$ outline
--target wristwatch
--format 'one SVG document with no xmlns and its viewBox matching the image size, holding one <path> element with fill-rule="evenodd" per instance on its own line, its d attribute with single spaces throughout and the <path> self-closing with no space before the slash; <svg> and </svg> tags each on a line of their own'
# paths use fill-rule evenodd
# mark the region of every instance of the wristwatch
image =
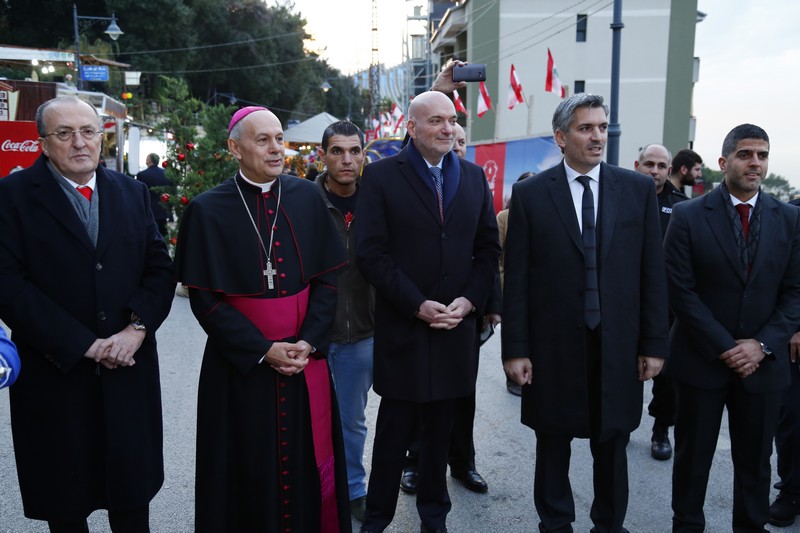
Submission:
<svg viewBox="0 0 800 533">
<path fill-rule="evenodd" d="M 772 350 L 764 343 L 759 341 L 761 349 L 765 356 L 772 356 L 773 354 Z"/>
<path fill-rule="evenodd" d="M 130 325 L 136 330 L 142 331 L 146 331 L 146 327 L 139 317 L 139 316 L 132 312 L 131 317 Z"/>
</svg>

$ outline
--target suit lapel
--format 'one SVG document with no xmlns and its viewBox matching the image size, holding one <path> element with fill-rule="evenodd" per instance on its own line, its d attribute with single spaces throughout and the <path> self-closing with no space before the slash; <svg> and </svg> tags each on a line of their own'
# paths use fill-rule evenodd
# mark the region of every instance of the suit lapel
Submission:
<svg viewBox="0 0 800 533">
<path fill-rule="evenodd" d="M 601 266 L 609 251 L 618 211 L 620 190 L 619 177 L 608 164 L 601 163 L 600 178 L 600 197 L 598 203 L 598 225 L 599 229 L 598 236 L 600 248 L 599 263 Z"/>
<path fill-rule="evenodd" d="M 777 216 L 777 205 L 773 199 L 761 191 L 759 201 L 763 203 L 761 210 L 760 228 L 757 246 L 750 273 L 749 280 L 754 279 L 771 254 L 777 228 L 776 220 Z"/>
<path fill-rule="evenodd" d="M 34 199 L 40 203 L 44 209 L 52 215 L 54 219 L 77 238 L 90 252 L 94 253 L 94 247 L 83 224 L 61 188 L 54 178 L 45 162 L 41 159 L 41 167 L 31 178 L 33 189 Z"/>
<path fill-rule="evenodd" d="M 419 197 L 421 202 L 425 208 L 436 221 L 441 225 L 442 221 L 440 216 L 438 203 L 435 191 L 432 183 L 427 183 L 422 176 L 418 174 L 408 156 L 408 152 L 404 150 L 399 153 L 397 157 L 400 172 L 411 188 Z"/>
<path fill-rule="evenodd" d="M 707 220 L 712 232 L 717 240 L 723 253 L 729 262 L 732 268 L 737 274 L 743 282 L 747 281 L 738 252 L 739 248 L 735 238 L 723 202 L 725 202 L 719 189 L 715 189 L 706 196 L 705 207 L 707 211 Z M 762 238 L 766 228 L 762 225 Z"/>
<path fill-rule="evenodd" d="M 583 244 L 574 204 L 565 171 L 562 161 L 556 168 L 550 184 L 548 188 L 553 202 L 563 224 L 578 249 L 583 253 Z"/>
<path fill-rule="evenodd" d="M 97 243 L 97 257 L 101 257 L 103 253 L 111 241 L 114 234 L 116 217 L 114 209 L 123 205 L 121 194 L 114 179 L 106 175 L 102 167 L 98 167 L 96 174 L 97 177 L 96 182 L 100 197 L 99 215 L 99 229 Z"/>
</svg>

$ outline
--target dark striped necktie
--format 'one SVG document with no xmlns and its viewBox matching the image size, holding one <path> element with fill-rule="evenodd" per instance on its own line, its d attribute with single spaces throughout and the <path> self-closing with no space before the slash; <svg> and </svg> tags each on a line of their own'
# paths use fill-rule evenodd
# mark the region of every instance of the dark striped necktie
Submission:
<svg viewBox="0 0 800 533">
<path fill-rule="evenodd" d="M 584 188 L 582 199 L 582 237 L 585 262 L 585 323 L 591 329 L 595 329 L 601 321 L 597 261 L 597 254 L 594 201 L 593 195 L 590 185 L 590 177 L 580 175 L 577 179 Z"/>
</svg>

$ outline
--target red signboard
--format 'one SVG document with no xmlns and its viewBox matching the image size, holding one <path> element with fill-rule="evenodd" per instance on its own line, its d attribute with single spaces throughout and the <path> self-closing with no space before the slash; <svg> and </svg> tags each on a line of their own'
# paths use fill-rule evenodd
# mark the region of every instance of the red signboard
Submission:
<svg viewBox="0 0 800 533">
<path fill-rule="evenodd" d="M 485 174 L 494 197 L 494 201 L 495 213 L 503 209 L 504 166 L 506 157 L 506 143 L 497 143 L 495 144 L 479 145 L 475 147 L 475 163 L 483 168 Z"/>
<path fill-rule="evenodd" d="M 38 135 L 35 122 L 31 121 L 0 121 L 0 177 L 6 176 L 14 169 L 18 167 L 25 168 L 32 165 L 41 153 L 41 148 L 38 141 Z"/>
</svg>

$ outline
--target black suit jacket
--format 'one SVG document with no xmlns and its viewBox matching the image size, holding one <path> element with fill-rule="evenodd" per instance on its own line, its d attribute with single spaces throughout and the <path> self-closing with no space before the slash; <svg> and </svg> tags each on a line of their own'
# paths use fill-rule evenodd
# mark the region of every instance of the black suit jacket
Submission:
<svg viewBox="0 0 800 533">
<path fill-rule="evenodd" d="M 497 272 L 499 249 L 496 221 L 492 205 L 492 196 L 482 169 L 476 165 L 450 154 L 459 170 L 459 176 L 445 175 L 446 212 L 444 222 L 440 218 L 438 202 L 428 177 L 420 175 L 414 167 L 406 147 L 399 154 L 369 164 L 364 169 L 358 203 L 357 260 L 364 277 L 376 288 L 376 308 L 374 344 L 374 388 L 376 393 L 389 398 L 417 402 L 424 402 L 467 396 L 474 391 L 477 367 L 476 333 L 477 317 L 482 315 Z M 430 299 L 447 305 L 460 295 L 468 298 L 477 309 L 450 331 L 434 329 L 415 315 L 423 301 Z"/>
<path fill-rule="evenodd" d="M 100 197 L 98 242 L 96 249 L 70 202 L 46 164 L 44 154 L 31 167 L 0 180 L 0 317 L 10 326 L 24 369 L 10 391 L 12 431 L 26 517 L 42 519 L 80 517 L 98 508 L 129 509 L 145 506 L 160 488 L 163 478 L 160 388 L 155 332 L 168 313 L 173 299 L 172 262 L 152 216 L 146 186 L 128 177 L 99 166 L 96 171 L 96 194 Z M 83 356 L 97 337 L 106 338 L 127 327 L 134 311 L 147 326 L 147 336 L 135 356 L 136 365 L 108 370 Z"/>
<path fill-rule="evenodd" d="M 582 238 L 563 163 L 514 185 L 505 248 L 505 279 L 503 299 L 502 358 L 531 358 L 533 385 L 523 388 L 522 421 L 533 429 L 579 437 L 589 437 L 588 377 L 586 368 L 584 302 L 585 272 Z M 665 357 L 667 353 L 667 309 L 666 280 L 658 208 L 653 180 L 641 174 L 602 163 L 600 173 L 599 213 L 597 222 L 599 282 L 601 309 L 601 432 L 612 430 L 630 432 L 638 426 L 641 416 L 643 389 L 637 373 L 637 355 Z"/>
<path fill-rule="evenodd" d="M 788 342 L 800 322 L 800 210 L 776 200 L 762 191 L 757 201 L 762 202 L 760 236 L 749 276 L 743 271 L 733 230 L 727 215 L 721 190 L 716 189 L 707 195 L 675 205 L 665 242 L 670 290 L 670 302 L 676 318 L 671 334 L 671 353 L 669 373 L 679 381 L 698 388 L 717 389 L 740 377 L 718 359 L 722 353 L 735 346 L 735 339 L 754 338 L 766 344 L 773 352 L 775 358 L 764 358 L 756 372 L 742 381 L 748 392 L 764 392 L 778 390 L 789 385 Z"/>
<path fill-rule="evenodd" d="M 169 217 L 169 211 L 165 208 L 161 199 L 162 194 L 167 191 L 158 192 L 153 190 L 154 187 L 168 187 L 172 184 L 166 177 L 164 169 L 154 166 L 150 166 L 137 174 L 136 178 L 147 186 L 150 192 L 150 203 L 152 212 L 156 221 L 166 221 Z"/>
</svg>

